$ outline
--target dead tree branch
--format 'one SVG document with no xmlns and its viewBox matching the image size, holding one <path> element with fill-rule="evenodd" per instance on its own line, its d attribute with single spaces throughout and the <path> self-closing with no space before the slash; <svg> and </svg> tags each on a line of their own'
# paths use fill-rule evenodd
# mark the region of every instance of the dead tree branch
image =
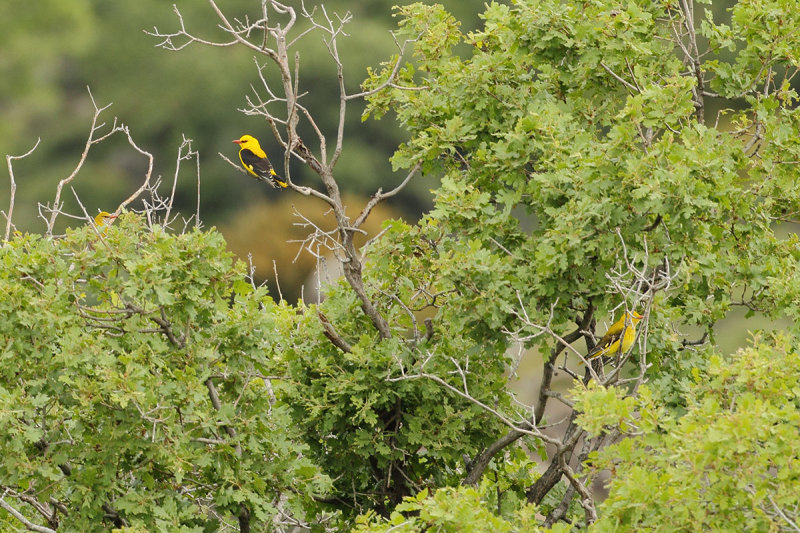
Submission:
<svg viewBox="0 0 800 533">
<path fill-rule="evenodd" d="M 9 208 L 7 213 L 5 213 L 7 222 L 6 223 L 6 229 L 4 238 L 4 242 L 8 241 L 11 233 L 12 223 L 12 219 L 15 201 L 16 185 L 15 179 L 12 166 L 12 160 L 16 160 L 23 159 L 31 155 L 41 142 L 41 137 L 39 137 L 33 147 L 27 152 L 18 156 L 6 155 L 6 158 L 10 181 L 10 193 Z"/>
<path fill-rule="evenodd" d="M 208 0 L 220 23 L 219 27 L 226 36 L 224 40 L 212 40 L 196 36 L 188 31 L 179 10 L 175 9 L 180 29 L 173 32 L 161 32 L 156 28 L 147 34 L 161 39 L 158 46 L 174 52 L 194 43 L 216 46 L 242 45 L 268 59 L 267 63 L 278 70 L 280 90 L 275 90 L 264 75 L 266 64 L 257 66 L 260 80 L 266 95 L 263 99 L 254 88 L 254 96 L 247 99 L 249 107 L 243 110 L 244 114 L 264 116 L 276 140 L 286 151 L 284 173 L 291 189 L 298 193 L 317 197 L 327 203 L 333 211 L 337 223 L 336 238 L 341 256 L 337 258 L 342 266 L 345 278 L 359 300 L 362 309 L 382 338 L 392 338 L 391 330 L 381 311 L 365 289 L 362 272 L 362 261 L 354 243 L 354 236 L 375 206 L 403 189 L 417 171 L 417 167 L 395 188 L 385 193 L 380 190 L 373 195 L 354 222 L 347 216 L 334 170 L 343 150 L 344 130 L 348 101 L 361 98 L 393 85 L 399 70 L 406 47 L 411 41 L 397 43 L 399 54 L 391 74 L 383 85 L 370 91 L 347 95 L 344 78 L 344 66 L 339 56 L 338 39 L 345 35 L 344 28 L 351 20 L 350 12 L 332 18 L 324 8 L 309 12 L 302 5 L 299 14 L 312 26 L 295 37 L 290 36 L 298 17 L 298 9 L 274 0 L 263 0 L 261 17 L 253 21 L 230 20 L 214 0 Z M 299 101 L 302 95 L 299 91 L 299 55 L 294 54 L 294 68 L 291 67 L 290 48 L 302 37 L 313 31 L 321 33 L 329 55 L 337 68 L 336 83 L 339 92 L 338 121 L 335 132 L 334 151 L 329 154 L 326 136 L 309 111 Z M 292 156 L 302 161 L 320 177 L 323 191 L 295 184 L 290 180 L 288 163 Z M 307 147 L 297 130 L 300 119 L 306 120 L 318 137 L 319 158 Z M 274 104 L 285 105 L 285 114 L 278 115 L 273 108 Z"/>
<path fill-rule="evenodd" d="M 98 125 L 98 120 L 102 112 L 109 108 L 112 104 L 110 103 L 102 108 L 98 107 L 90 89 L 87 87 L 94 110 L 90 131 L 78 164 L 70 175 L 59 182 L 56 189 L 56 194 L 50 209 L 51 214 L 47 226 L 47 230 L 46 235 L 51 236 L 53 231 L 56 219 L 61 210 L 62 204 L 61 199 L 61 195 L 63 187 L 73 181 L 85 162 L 91 147 L 101 142 L 112 135 L 119 130 L 115 119 L 114 123 L 110 131 L 98 137 L 94 136 L 105 126 L 105 122 Z"/>
</svg>

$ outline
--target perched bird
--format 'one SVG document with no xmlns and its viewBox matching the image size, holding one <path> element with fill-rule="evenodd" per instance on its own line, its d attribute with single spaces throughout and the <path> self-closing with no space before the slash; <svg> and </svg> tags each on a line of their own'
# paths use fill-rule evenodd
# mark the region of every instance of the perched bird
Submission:
<svg viewBox="0 0 800 533">
<path fill-rule="evenodd" d="M 105 211 L 102 211 L 94 218 L 94 222 L 101 234 L 104 234 L 106 229 L 110 226 L 113 221 L 117 216 L 116 214 L 112 214 Z"/>
<path fill-rule="evenodd" d="M 644 317 L 634 311 L 626 311 L 608 330 L 596 345 L 587 355 L 586 359 L 590 360 L 598 357 L 607 356 L 612 356 L 627 353 L 635 341 L 636 335 L 635 325 Z"/>
<path fill-rule="evenodd" d="M 249 174 L 258 179 L 283 188 L 287 187 L 288 183 L 276 173 L 268 159 L 267 155 L 262 149 L 257 139 L 250 135 L 244 135 L 239 139 L 231 141 L 240 145 L 239 156 L 242 165 Z"/>
</svg>

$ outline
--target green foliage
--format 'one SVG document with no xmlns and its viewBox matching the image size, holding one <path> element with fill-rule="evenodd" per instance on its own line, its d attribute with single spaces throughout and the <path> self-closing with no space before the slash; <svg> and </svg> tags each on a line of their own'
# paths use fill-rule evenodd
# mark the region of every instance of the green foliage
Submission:
<svg viewBox="0 0 800 533">
<path fill-rule="evenodd" d="M 400 38 L 416 39 L 411 57 L 392 84 L 370 96 L 363 118 L 393 114 L 409 135 L 392 158 L 393 167 L 443 174 L 433 209 L 418 223 L 387 221 L 382 237 L 343 262 L 352 280 L 325 287 L 325 299 L 316 306 L 279 304 L 247 282 L 216 231 L 173 235 L 132 215 L 122 217 L 103 237 L 87 225 L 58 240 L 20 234 L 0 250 L 0 313 L 0 480 L 26 516 L 42 518 L 17 495 L 64 503 L 60 527 L 92 532 L 127 524 L 131 530 L 212 531 L 248 509 L 255 528 L 268 529 L 287 516 L 320 527 L 355 528 L 359 531 L 534 531 L 568 494 L 603 467 L 612 470 L 611 494 L 593 529 L 775 529 L 796 520 L 798 389 L 797 339 L 786 332 L 726 359 L 712 346 L 696 348 L 680 334 L 689 325 L 709 332 L 735 305 L 800 324 L 800 249 L 797 236 L 779 237 L 774 225 L 800 212 L 796 167 L 800 156 L 798 96 L 790 83 L 800 39 L 787 0 L 739 1 L 727 26 L 698 6 L 698 32 L 711 46 L 708 54 L 685 48 L 685 17 L 674 2 L 521 0 L 486 5 L 483 28 L 467 34 L 443 7 L 419 3 L 397 9 Z M 520 407 L 509 392 L 509 348 L 516 339 L 542 353 L 588 316 L 583 335 L 624 300 L 631 306 L 647 301 L 638 350 L 639 380 L 581 384 L 564 403 L 574 407 L 587 447 L 623 436 L 573 472 L 569 485 L 551 486 L 539 509 L 528 504 L 528 491 L 540 478 L 527 452 L 546 453 L 543 443 L 532 436 L 492 457 L 478 488 L 459 486 L 478 456 L 512 425 L 533 434 L 532 409 Z M 577 528 L 594 519 L 582 493 L 565 515 Z M 711 120 L 707 96 L 727 97 L 729 124 Z M 363 84 L 369 90 L 387 82 L 393 60 Z M 648 279 L 668 278 L 669 289 L 653 296 Z M 389 326 L 389 333 L 376 326 L 369 303 Z M 353 291 L 355 274 L 363 276 L 363 294 Z"/>
<path fill-rule="evenodd" d="M 769 313 L 786 308 L 777 302 L 796 302 L 797 250 L 794 237 L 782 241 L 773 234 L 773 221 L 800 207 L 794 166 L 785 162 L 797 159 L 797 109 L 791 105 L 795 92 L 787 86 L 770 96 L 752 95 L 750 107 L 735 114 L 740 124 L 756 114 L 765 157 L 752 157 L 738 133 L 699 122 L 693 99 L 696 80 L 684 70 L 671 45 L 670 16 L 677 17 L 669 3 L 629 2 L 625 4 L 519 1 L 510 7 L 494 3 L 486 8 L 484 29 L 464 36 L 440 8 L 416 4 L 400 9 L 404 36 L 418 36 L 416 68 L 401 69 L 400 85 L 420 87 L 418 91 L 389 90 L 371 97 L 367 114 L 393 111 L 412 136 L 393 157 L 394 164 L 405 168 L 419 161 L 426 168 L 441 168 L 446 175 L 432 211 L 422 223 L 455 231 L 475 247 L 475 259 L 460 265 L 464 272 L 478 272 L 487 261 L 492 264 L 492 280 L 475 288 L 475 295 L 507 310 L 529 302 L 528 312 L 539 322 L 546 322 L 552 307 L 556 324 L 566 324 L 590 303 L 601 312 L 619 303 L 619 295 L 607 293 L 606 274 L 619 266 L 624 251 L 629 259 L 670 265 L 681 288 L 660 301 L 655 317 L 680 309 L 680 323 L 708 327 L 728 313 L 737 287 L 753 288 L 752 306 Z M 666 328 L 652 327 L 656 347 L 673 350 Z M 461 309 L 466 315 L 482 321 L 492 304 Z M 461 40 L 472 46 L 472 54 L 463 59 L 452 53 L 453 44 Z M 366 87 L 375 86 L 387 76 L 386 70 L 367 79 Z M 744 39 L 753 31 L 734 26 Z M 783 279 L 780 291 L 772 290 L 776 279 Z"/>
<path fill-rule="evenodd" d="M 417 378 L 404 379 L 401 368 L 411 375 L 423 371 L 438 375 L 452 375 L 448 380 L 455 388 L 466 387 L 473 396 L 490 405 L 506 405 L 508 400 L 504 393 L 504 354 L 488 345 L 481 345 L 455 331 L 435 330 L 431 338 L 423 340 L 413 334 L 413 316 L 389 298 L 382 302 L 387 320 L 395 326 L 396 338 L 381 340 L 359 308 L 357 300 L 348 286 L 341 284 L 328 289 L 324 303 L 315 308 L 300 308 L 303 314 L 293 333 L 293 342 L 284 353 L 289 379 L 280 389 L 293 409 L 295 423 L 301 428 L 315 460 L 335 482 L 337 498 L 348 502 L 353 491 L 362 496 L 352 503 L 358 512 L 374 507 L 385 513 L 405 497 L 423 487 L 434 487 L 457 483 L 463 473 L 463 456 L 470 457 L 492 440 L 501 427 L 498 421 L 479 406 L 446 390 L 432 380 Z M 368 272 L 367 280 L 378 295 L 391 293 L 407 307 L 414 306 L 413 286 L 400 270 L 376 266 Z M 334 319 L 339 335 L 351 342 L 351 350 L 346 352 L 332 345 L 325 336 L 317 312 Z M 394 242 L 398 259 L 411 257 Z M 469 368 L 469 373 L 462 379 L 457 372 L 459 368 Z"/>
<path fill-rule="evenodd" d="M 710 46 L 716 51 L 720 49 L 736 52 L 733 61 L 712 60 L 705 66 L 716 75 L 710 86 L 725 97 L 736 97 L 743 94 L 755 96 L 758 92 L 764 92 L 763 83 L 772 84 L 773 71 L 798 66 L 800 59 L 797 36 L 793 30 L 800 22 L 800 18 L 791 0 L 744 0 L 736 3 L 731 9 L 731 25 L 714 24 L 709 11 L 700 28 L 701 33 L 709 39 Z"/>
<path fill-rule="evenodd" d="M 531 506 L 522 507 L 507 519 L 498 516 L 490 506 L 483 495 L 489 487 L 488 483 L 479 490 L 471 487 L 443 488 L 429 495 L 426 489 L 415 496 L 406 498 L 387 519 L 382 519 L 371 513 L 359 518 L 354 533 L 407 532 L 441 531 L 446 532 L 468 532 L 502 533 L 516 531 L 535 532 L 540 531 L 535 516 L 535 508 Z"/>
<path fill-rule="evenodd" d="M 448 295 L 435 320 L 458 325 L 456 332 L 502 346 L 510 331 L 543 349 L 553 346 L 553 335 L 543 335 L 542 324 L 560 334 L 572 330 L 586 311 L 600 318 L 626 298 L 634 306 L 647 285 L 632 278 L 635 269 L 649 276 L 669 272 L 670 290 L 651 297 L 644 348 L 654 386 L 630 397 L 631 389 L 592 385 L 576 399 L 582 425 L 596 436 L 614 431 L 655 433 L 662 417 L 677 417 L 690 408 L 686 395 L 708 365 L 704 358 L 714 349 L 686 349 L 680 331 L 691 326 L 709 332 L 735 305 L 800 324 L 797 235 L 778 237 L 774 225 L 800 212 L 796 165 L 799 156 L 797 93 L 789 81 L 796 71 L 800 38 L 783 1 L 739 2 L 732 12 L 731 25 L 716 24 L 703 5 L 693 5 L 704 21 L 697 32 L 710 40 L 710 49 L 690 50 L 685 46 L 685 15 L 674 2 L 559 2 L 519 0 L 508 6 L 495 3 L 486 6 L 483 29 L 465 34 L 443 8 L 419 3 L 397 9 L 404 38 L 417 38 L 413 61 L 401 68 L 396 86 L 371 96 L 364 117 L 392 113 L 411 136 L 392 157 L 396 168 L 415 166 L 445 174 L 432 210 L 417 225 L 386 233 L 382 250 L 400 250 L 399 257 L 389 256 L 415 290 L 434 287 Z M 708 96 L 729 98 L 731 123 L 721 123 L 711 113 Z M 365 88 L 377 87 L 387 79 L 391 62 L 365 80 Z M 630 486 L 650 492 L 660 484 L 654 475 Z M 471 48 L 466 54 L 455 53 L 460 44 Z M 639 506 L 636 495 L 624 501 Z"/>
<path fill-rule="evenodd" d="M 635 402 L 636 421 L 620 430 L 632 436 L 602 451 L 592 459 L 593 467 L 614 469 L 609 498 L 600 507 L 600 519 L 592 529 L 596 531 L 649 530 L 667 531 L 710 530 L 776 531 L 789 528 L 798 518 L 796 510 L 800 500 L 796 488 L 800 482 L 800 450 L 797 437 L 800 426 L 800 359 L 795 338 L 779 336 L 772 339 L 756 339 L 752 347 L 739 351 L 730 358 L 712 357 L 707 371 L 696 373 L 694 382 L 685 399 L 688 411 L 681 417 L 671 416 L 658 406 L 644 389 Z M 616 405 L 625 400 L 614 395 L 602 402 L 592 390 L 581 395 L 583 405 L 593 405 L 593 413 L 585 411 L 583 421 L 589 429 L 602 417 L 611 425 Z"/>
<path fill-rule="evenodd" d="M 72 231 L 62 240 L 47 240 L 35 235 L 19 236 L 0 249 L 2 305 L 0 361 L 0 475 L 4 485 L 46 502 L 53 497 L 71 510 L 61 517 L 61 526 L 70 530 L 107 531 L 104 506 L 109 506 L 137 530 L 200 531 L 219 528 L 219 521 L 237 514 L 240 503 L 248 505 L 256 523 L 270 523 L 279 494 L 288 498 L 285 511 L 303 514 L 312 494 L 324 492 L 329 483 L 308 458 L 306 448 L 297 439 L 286 405 L 276 403 L 268 376 L 281 322 L 292 321 L 293 313 L 242 281 L 243 265 L 233 263 L 218 232 L 194 232 L 171 236 L 156 226 L 150 232 L 140 217 L 125 215 L 102 238 L 89 226 Z M 217 411 L 210 398 L 208 383 L 213 384 L 222 406 Z M 235 438 L 225 431 L 235 427 Z"/>
</svg>

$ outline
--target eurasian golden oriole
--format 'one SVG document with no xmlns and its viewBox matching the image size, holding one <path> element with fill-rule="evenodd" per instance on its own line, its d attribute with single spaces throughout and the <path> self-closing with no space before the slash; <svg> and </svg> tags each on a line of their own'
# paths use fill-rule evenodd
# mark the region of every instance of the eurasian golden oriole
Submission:
<svg viewBox="0 0 800 533">
<path fill-rule="evenodd" d="M 587 355 L 586 359 L 590 360 L 598 357 L 607 356 L 613 356 L 619 354 L 624 354 L 628 352 L 635 341 L 636 335 L 635 325 L 644 317 L 634 311 L 626 311 L 608 330 L 591 351 Z"/>
<path fill-rule="evenodd" d="M 246 134 L 239 139 L 231 141 L 240 145 L 239 154 L 239 158 L 242 165 L 247 172 L 254 177 L 271 185 L 286 188 L 289 184 L 275 172 L 266 154 L 255 137 Z"/>
</svg>

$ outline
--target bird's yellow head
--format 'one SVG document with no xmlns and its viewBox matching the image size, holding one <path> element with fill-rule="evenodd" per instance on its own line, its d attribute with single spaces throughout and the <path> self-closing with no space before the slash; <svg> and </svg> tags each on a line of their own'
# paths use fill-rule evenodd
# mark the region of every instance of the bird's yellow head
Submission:
<svg viewBox="0 0 800 533">
<path fill-rule="evenodd" d="M 105 211 L 101 211 L 94 219 L 95 225 L 98 226 L 106 226 L 110 224 L 113 219 L 117 218 L 117 215 L 109 213 Z"/>
<path fill-rule="evenodd" d="M 626 313 L 630 319 L 631 323 L 635 325 L 636 324 L 643 319 L 643 315 L 641 315 L 638 313 L 634 311 L 630 311 Z"/>
<path fill-rule="evenodd" d="M 245 134 L 241 138 L 231 141 L 234 143 L 239 144 L 241 148 L 247 149 L 256 148 L 260 148 L 260 145 L 257 139 L 251 135 Z"/>
</svg>

